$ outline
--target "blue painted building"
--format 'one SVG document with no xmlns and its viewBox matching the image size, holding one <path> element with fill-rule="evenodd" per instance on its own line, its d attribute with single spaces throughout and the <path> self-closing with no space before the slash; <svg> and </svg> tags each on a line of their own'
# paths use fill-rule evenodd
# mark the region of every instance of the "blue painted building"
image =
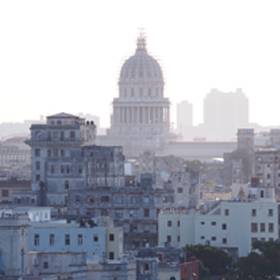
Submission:
<svg viewBox="0 0 280 280">
<path fill-rule="evenodd" d="M 29 229 L 28 238 L 28 251 L 53 252 L 86 252 L 87 259 L 102 259 L 106 257 L 106 251 L 107 247 L 106 243 L 107 239 L 107 231 L 106 227 L 94 226 L 91 227 L 87 226 L 82 226 L 78 223 L 74 222 L 68 223 L 64 221 L 52 221 L 44 223 L 33 223 Z"/>
</svg>

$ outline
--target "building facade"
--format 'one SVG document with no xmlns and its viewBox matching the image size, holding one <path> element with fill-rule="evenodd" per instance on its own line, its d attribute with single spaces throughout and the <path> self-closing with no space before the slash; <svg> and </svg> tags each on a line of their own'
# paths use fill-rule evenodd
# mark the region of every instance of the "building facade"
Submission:
<svg viewBox="0 0 280 280">
<path fill-rule="evenodd" d="M 69 192 L 68 211 L 69 216 L 74 217 L 89 217 L 110 216 L 114 221 L 115 225 L 123 228 L 124 232 L 124 239 L 125 249 L 130 250 L 134 250 L 149 245 L 154 247 L 157 243 L 157 220 L 158 214 L 161 208 L 169 206 L 174 203 L 174 191 L 170 188 L 157 189 L 153 188 L 152 176 L 147 174 L 142 176 L 141 182 L 137 182 L 134 177 L 126 177 L 126 182 L 122 187 L 110 186 L 92 186 L 88 185 L 88 188 L 83 190 L 77 190 Z"/>
<path fill-rule="evenodd" d="M 167 209 L 162 211 L 159 216 L 159 246 L 171 245 L 175 247 L 183 247 L 187 245 L 204 244 L 227 249 L 238 256 L 247 256 L 251 250 L 253 242 L 256 240 L 267 241 L 279 239 L 278 224 L 278 205 L 273 196 L 273 189 L 261 188 L 252 188 L 248 201 L 218 201 L 211 207 L 204 211 L 200 211 L 180 209 Z"/>
<path fill-rule="evenodd" d="M 40 195 L 39 204 L 53 206 L 62 207 L 66 205 L 67 199 L 67 193 L 70 188 L 81 188 L 85 183 L 85 170 L 82 152 L 82 146 L 94 144 L 95 138 L 95 126 L 93 122 L 87 122 L 79 117 L 64 113 L 60 113 L 52 116 L 47 117 L 47 124 L 35 124 L 31 126 L 31 138 L 26 142 L 31 146 L 32 164 L 32 190 Z"/>
<path fill-rule="evenodd" d="M 236 92 L 231 92 L 227 93 L 220 91 L 216 89 L 212 89 L 210 93 L 208 93 L 204 100 L 204 120 L 203 127 L 205 135 L 210 139 L 223 140 L 228 139 L 226 140 L 234 139 L 236 132 L 238 128 L 245 128 L 249 126 L 249 107 L 247 98 L 241 89 L 237 89 Z"/>
</svg>

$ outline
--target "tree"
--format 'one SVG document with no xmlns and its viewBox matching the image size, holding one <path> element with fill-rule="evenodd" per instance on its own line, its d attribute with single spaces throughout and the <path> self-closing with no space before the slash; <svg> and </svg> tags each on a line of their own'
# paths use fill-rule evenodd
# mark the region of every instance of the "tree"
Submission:
<svg viewBox="0 0 280 280">
<path fill-rule="evenodd" d="M 249 279 L 260 280 L 272 280 L 277 279 L 277 276 L 280 275 L 280 243 L 277 241 L 261 242 L 263 241 L 256 241 L 253 245 L 253 250 L 248 256 L 239 259 L 236 265 L 236 279 L 245 280 Z"/>
<path fill-rule="evenodd" d="M 190 245 L 186 246 L 186 251 L 187 255 L 192 256 L 190 255 L 194 256 L 201 262 L 202 266 L 206 268 L 211 276 L 216 275 L 224 275 L 228 273 L 232 266 L 233 260 L 226 252 L 221 249 L 207 245 L 199 245 L 189 246 Z"/>
</svg>

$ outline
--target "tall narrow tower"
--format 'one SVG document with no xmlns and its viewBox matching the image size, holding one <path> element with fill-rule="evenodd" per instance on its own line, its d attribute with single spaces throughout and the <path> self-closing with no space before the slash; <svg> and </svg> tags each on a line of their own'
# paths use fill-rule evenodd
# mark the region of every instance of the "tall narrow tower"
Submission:
<svg viewBox="0 0 280 280">
<path fill-rule="evenodd" d="M 161 68 L 159 64 L 153 57 L 148 54 L 146 47 L 146 39 L 144 35 L 140 34 L 137 40 L 137 47 L 134 55 L 127 59 L 121 69 L 119 81 L 119 97 L 113 100 L 113 114 L 111 118 L 111 127 L 108 133 L 111 144 L 120 145 L 124 147 L 125 154 L 129 156 L 136 156 L 140 153 L 147 150 L 155 151 L 161 149 L 169 134 L 169 100 L 164 97 L 164 82 Z"/>
</svg>

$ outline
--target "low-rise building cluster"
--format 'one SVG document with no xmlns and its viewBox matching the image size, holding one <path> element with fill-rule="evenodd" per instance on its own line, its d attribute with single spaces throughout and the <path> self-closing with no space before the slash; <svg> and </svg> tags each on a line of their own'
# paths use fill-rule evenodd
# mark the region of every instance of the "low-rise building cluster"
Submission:
<svg viewBox="0 0 280 280">
<path fill-rule="evenodd" d="M 135 159 L 126 159 L 120 146 L 99 146 L 95 144 L 96 126 L 79 117 L 64 113 L 47 117 L 46 123 L 31 125 L 31 137 L 26 142 L 31 148 L 31 181 L 11 178 L 0 182 L 0 279 L 52 279 L 171 280 L 182 280 L 199 279 L 199 261 L 186 253 L 186 245 L 208 245 L 220 248 L 235 257 L 247 256 L 251 251 L 255 240 L 269 241 L 278 239 L 278 183 L 280 160 L 279 152 L 276 146 L 259 148 L 254 145 L 254 134 L 252 130 L 239 130 L 237 150 L 225 156 L 225 160 L 207 162 L 189 161 L 173 156 L 158 156 L 150 152 L 145 152 Z"/>
</svg>

